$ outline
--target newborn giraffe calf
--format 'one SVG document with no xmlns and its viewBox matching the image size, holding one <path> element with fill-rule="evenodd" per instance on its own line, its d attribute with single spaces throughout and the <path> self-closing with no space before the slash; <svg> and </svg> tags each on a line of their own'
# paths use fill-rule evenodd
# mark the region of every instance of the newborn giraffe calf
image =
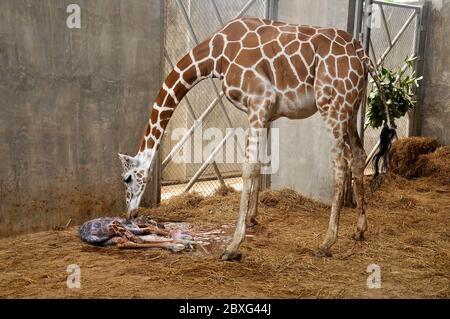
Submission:
<svg viewBox="0 0 450 319">
<path fill-rule="evenodd" d="M 89 244 L 99 246 L 117 245 L 120 248 L 160 248 L 172 250 L 174 252 L 181 251 L 192 244 L 191 237 L 185 233 L 176 230 L 172 231 L 164 228 L 164 225 L 158 223 L 146 216 L 142 216 L 134 219 L 127 219 L 120 217 L 105 217 L 99 218 L 85 222 L 80 228 L 80 234 L 81 240 Z M 167 237 L 167 239 L 159 240 L 146 240 L 139 236 L 149 235 L 152 234 Z"/>
</svg>

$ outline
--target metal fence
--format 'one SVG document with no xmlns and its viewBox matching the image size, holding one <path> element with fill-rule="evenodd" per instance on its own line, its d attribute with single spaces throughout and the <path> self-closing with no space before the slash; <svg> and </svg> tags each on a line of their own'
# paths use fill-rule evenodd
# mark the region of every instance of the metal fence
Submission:
<svg viewBox="0 0 450 319">
<path fill-rule="evenodd" d="M 221 185 L 227 185 L 239 190 L 241 186 L 241 163 L 216 163 L 213 157 L 200 159 L 190 156 L 191 162 L 175 160 L 189 152 L 193 154 L 196 147 L 202 149 L 202 154 L 206 145 L 198 145 L 202 142 L 201 134 L 207 129 L 212 127 L 220 129 L 224 136 L 234 138 L 226 128 L 244 128 L 248 125 L 246 115 L 238 110 L 225 99 L 218 80 L 204 80 L 192 89 L 182 101 L 174 113 L 164 135 L 161 150 L 162 166 L 161 181 L 162 185 L 161 194 L 161 200 L 167 199 L 174 195 L 191 190 L 207 195 L 211 194 Z M 210 36 L 230 20 L 243 15 L 270 18 L 273 14 L 274 0 L 165 0 L 165 9 L 164 72 L 166 76 L 171 71 L 174 64 L 199 42 Z M 220 149 L 224 139 L 208 143 L 211 148 Z M 236 143 L 235 152 L 243 152 L 244 146 Z M 179 128 L 183 128 L 188 131 L 184 133 Z"/>
<path fill-rule="evenodd" d="M 365 8 L 356 13 L 359 17 L 364 26 L 362 36 L 363 41 L 369 51 L 369 55 L 378 67 L 382 65 L 390 69 L 402 68 L 405 64 L 405 57 L 416 56 L 420 58 L 416 64 L 414 69 L 419 76 L 421 73 L 420 65 L 423 58 L 422 53 L 421 38 L 421 34 L 424 28 L 424 18 L 425 9 L 423 4 L 412 4 L 396 3 L 376 0 L 370 1 L 364 1 Z M 364 131 L 364 146 L 367 154 L 372 155 L 376 150 L 381 128 L 375 129 L 368 126 Z M 396 120 L 398 137 L 402 137 L 411 135 L 413 131 L 413 127 L 415 112 L 411 112 L 400 119 Z M 366 169 L 366 174 L 372 174 L 372 169 L 369 165 Z M 364 120 L 364 116 L 360 116 L 360 127 Z M 362 1 L 358 2 L 356 10 L 362 5 Z M 358 16 L 355 20 L 358 22 Z"/>
</svg>

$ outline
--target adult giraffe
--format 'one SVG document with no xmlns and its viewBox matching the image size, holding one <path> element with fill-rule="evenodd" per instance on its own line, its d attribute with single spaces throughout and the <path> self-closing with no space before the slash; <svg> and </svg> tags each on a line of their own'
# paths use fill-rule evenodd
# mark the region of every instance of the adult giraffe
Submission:
<svg viewBox="0 0 450 319">
<path fill-rule="evenodd" d="M 356 116 L 359 104 L 364 97 L 367 84 L 367 72 L 373 69 L 359 42 L 347 32 L 335 29 L 296 25 L 255 18 L 247 17 L 233 20 L 207 40 L 202 42 L 181 59 L 167 77 L 155 101 L 136 156 L 119 155 L 123 165 L 123 177 L 126 188 L 127 218 L 134 217 L 146 185 L 150 167 L 156 151 L 160 145 L 163 133 L 177 105 L 192 87 L 205 78 L 218 78 L 223 80 L 222 86 L 226 96 L 237 108 L 247 113 L 249 122 L 249 134 L 246 150 L 246 159 L 243 165 L 243 189 L 241 197 L 240 212 L 232 241 L 222 255 L 222 260 L 236 260 L 240 258 L 239 247 L 244 238 L 246 225 L 254 225 L 256 221 L 260 171 L 260 163 L 248 159 L 258 148 L 258 128 L 268 128 L 272 120 L 282 117 L 301 119 L 309 117 L 318 111 L 332 133 L 334 144 L 332 151 L 334 158 L 335 189 L 328 229 L 325 239 L 316 254 L 320 256 L 330 256 L 330 248 L 337 239 L 339 216 L 343 203 L 343 194 L 346 172 L 350 168 L 353 174 L 358 214 L 357 231 L 352 238 L 362 240 L 367 227 L 364 205 L 363 172 L 366 155 L 356 130 Z"/>
</svg>

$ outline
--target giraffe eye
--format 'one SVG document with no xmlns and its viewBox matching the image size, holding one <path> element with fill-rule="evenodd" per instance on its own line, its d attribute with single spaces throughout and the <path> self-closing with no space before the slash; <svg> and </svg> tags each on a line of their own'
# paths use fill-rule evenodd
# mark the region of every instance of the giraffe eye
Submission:
<svg viewBox="0 0 450 319">
<path fill-rule="evenodd" d="M 131 175 L 128 176 L 128 177 L 124 179 L 124 182 L 128 184 L 129 183 L 130 183 L 132 179 Z"/>
</svg>

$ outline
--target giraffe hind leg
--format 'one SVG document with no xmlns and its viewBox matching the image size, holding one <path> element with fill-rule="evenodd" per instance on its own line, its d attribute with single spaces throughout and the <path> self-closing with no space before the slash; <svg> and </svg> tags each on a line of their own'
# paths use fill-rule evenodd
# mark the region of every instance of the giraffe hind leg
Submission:
<svg viewBox="0 0 450 319">
<path fill-rule="evenodd" d="M 356 123 L 352 123 L 349 128 L 350 143 L 351 143 L 353 158 L 351 162 L 351 169 L 354 179 L 354 192 L 356 199 L 356 208 L 358 212 L 358 216 L 357 229 L 352 238 L 359 241 L 364 239 L 364 234 L 367 229 L 367 223 L 364 205 L 364 170 L 365 166 L 366 154 L 359 136 L 356 129 Z"/>
<path fill-rule="evenodd" d="M 349 118 L 340 118 L 338 122 L 332 115 L 343 105 L 340 105 L 335 97 L 331 99 L 317 99 L 319 111 L 322 117 L 328 125 L 334 140 L 333 147 L 331 152 L 334 157 L 332 164 L 334 173 L 334 178 L 335 182 L 334 193 L 327 232 L 324 240 L 315 254 L 318 257 L 331 257 L 330 247 L 337 241 L 340 214 L 344 203 L 344 191 L 349 168 L 349 164 L 352 158 L 352 152 L 350 144 L 348 128 Z"/>
</svg>

